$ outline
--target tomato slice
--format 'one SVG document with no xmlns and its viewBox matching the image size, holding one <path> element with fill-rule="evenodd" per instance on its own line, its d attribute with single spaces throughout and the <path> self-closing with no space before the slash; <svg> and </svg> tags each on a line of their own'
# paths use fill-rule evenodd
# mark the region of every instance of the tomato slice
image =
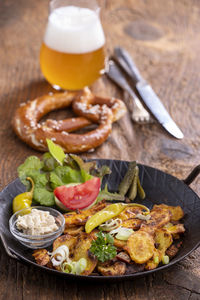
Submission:
<svg viewBox="0 0 200 300">
<path fill-rule="evenodd" d="M 72 210 L 79 209 L 83 209 L 91 205 L 96 199 L 99 193 L 101 182 L 100 178 L 95 177 L 83 183 L 78 185 L 72 186 L 61 186 L 57 187 L 54 191 L 54 194 L 58 200 L 62 202 L 68 209 Z"/>
</svg>

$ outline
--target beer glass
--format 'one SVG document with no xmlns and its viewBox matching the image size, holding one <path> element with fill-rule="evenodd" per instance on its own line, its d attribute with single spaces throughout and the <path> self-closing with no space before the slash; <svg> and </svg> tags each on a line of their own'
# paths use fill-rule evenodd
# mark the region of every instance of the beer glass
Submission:
<svg viewBox="0 0 200 300">
<path fill-rule="evenodd" d="M 90 85 L 99 77 L 100 77 L 104 70 L 105 58 L 104 50 L 105 38 L 100 18 L 100 8 L 96 2 L 92 0 L 54 0 L 50 2 L 50 12 L 42 46 L 40 52 L 40 64 L 43 75 L 52 86 L 57 89 L 78 90 Z"/>
</svg>

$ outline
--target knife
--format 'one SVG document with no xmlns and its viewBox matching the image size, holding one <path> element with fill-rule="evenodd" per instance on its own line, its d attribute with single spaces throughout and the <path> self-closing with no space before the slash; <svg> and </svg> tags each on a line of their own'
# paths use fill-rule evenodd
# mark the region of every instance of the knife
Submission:
<svg viewBox="0 0 200 300">
<path fill-rule="evenodd" d="M 114 50 L 114 59 L 116 60 L 132 81 L 141 99 L 151 113 L 158 122 L 162 125 L 165 130 L 173 136 L 178 139 L 182 139 L 184 136 L 182 132 L 173 120 L 162 103 L 149 84 L 144 80 L 128 52 L 124 49 L 120 47 L 116 47 Z"/>
</svg>

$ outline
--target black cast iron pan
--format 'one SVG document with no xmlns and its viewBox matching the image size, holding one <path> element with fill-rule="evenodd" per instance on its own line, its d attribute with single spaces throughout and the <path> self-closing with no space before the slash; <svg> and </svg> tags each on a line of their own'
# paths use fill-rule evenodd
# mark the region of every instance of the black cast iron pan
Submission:
<svg viewBox="0 0 200 300">
<path fill-rule="evenodd" d="M 12 212 L 12 200 L 17 194 L 22 193 L 25 189 L 18 179 L 10 183 L 0 194 L 0 230 L 2 243 L 8 255 L 13 258 L 29 264 L 35 265 L 38 268 L 43 269 L 58 275 L 66 277 L 66 279 L 73 279 L 104 281 L 113 281 L 131 279 L 149 274 L 169 267 L 176 263 L 188 255 L 200 245 L 200 200 L 196 193 L 188 186 L 200 172 L 200 166 L 197 166 L 185 180 L 180 180 L 155 168 L 139 164 L 141 182 L 146 193 L 146 199 L 142 201 L 142 203 L 151 209 L 154 204 L 159 204 L 163 203 L 169 205 L 175 206 L 180 205 L 183 209 L 185 214 L 184 223 L 186 230 L 183 240 L 183 245 L 176 256 L 171 260 L 169 264 L 159 267 L 154 270 L 140 272 L 128 275 L 118 276 L 81 276 L 63 273 L 36 264 L 32 256 L 32 251 L 24 246 L 14 239 L 9 231 L 8 222 Z M 104 178 L 103 186 L 107 181 L 109 190 L 115 191 L 127 170 L 129 162 L 125 161 L 96 159 L 99 165 L 107 165 L 111 168 L 112 173 Z M 136 202 L 141 203 L 140 199 L 136 199 Z"/>
</svg>

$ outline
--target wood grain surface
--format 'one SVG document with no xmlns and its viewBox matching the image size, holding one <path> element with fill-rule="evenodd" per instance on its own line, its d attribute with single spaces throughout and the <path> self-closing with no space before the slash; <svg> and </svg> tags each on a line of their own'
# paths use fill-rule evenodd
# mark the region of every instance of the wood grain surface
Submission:
<svg viewBox="0 0 200 300">
<path fill-rule="evenodd" d="M 84 157 L 114 158 L 128 160 L 136 160 L 141 163 L 153 166 L 176 176 L 181 179 L 186 177 L 190 170 L 199 163 L 200 159 L 200 48 L 200 0 L 108 0 L 105 5 L 103 22 L 107 38 L 107 53 L 111 54 L 114 46 L 120 45 L 126 48 L 132 55 L 143 75 L 151 84 L 164 103 L 173 118 L 183 131 L 185 136 L 183 140 L 177 140 L 168 135 L 157 123 L 149 125 L 140 125 L 132 123 L 129 114 L 113 126 L 112 134 L 103 145 L 93 152 L 82 155 Z M 0 61 L 1 65 L 0 80 L 0 145 L 1 149 L 0 168 L 0 185 L 1 189 L 17 176 L 16 168 L 29 155 L 40 155 L 42 154 L 28 147 L 15 136 L 11 126 L 11 122 L 14 111 L 21 103 L 47 93 L 53 90 L 43 77 L 40 70 L 38 56 L 48 14 L 48 1 L 44 0 L 0 0 Z M 73 300 L 86 299 L 124 300 L 141 299 L 168 299 L 195 300 L 200 299 L 200 250 L 198 249 L 182 262 L 166 271 L 132 281 L 108 284 L 90 284 L 74 281 L 70 282 L 32 267 L 17 262 L 8 258 L 1 246 L 0 257 L 0 299 L 4 300 L 17 299 L 29 300 L 36 299 L 69 299 Z M 104 76 L 91 87 L 95 92 L 101 95 L 124 97 L 123 93 Z M 200 196 L 200 177 L 191 186 Z"/>
</svg>

